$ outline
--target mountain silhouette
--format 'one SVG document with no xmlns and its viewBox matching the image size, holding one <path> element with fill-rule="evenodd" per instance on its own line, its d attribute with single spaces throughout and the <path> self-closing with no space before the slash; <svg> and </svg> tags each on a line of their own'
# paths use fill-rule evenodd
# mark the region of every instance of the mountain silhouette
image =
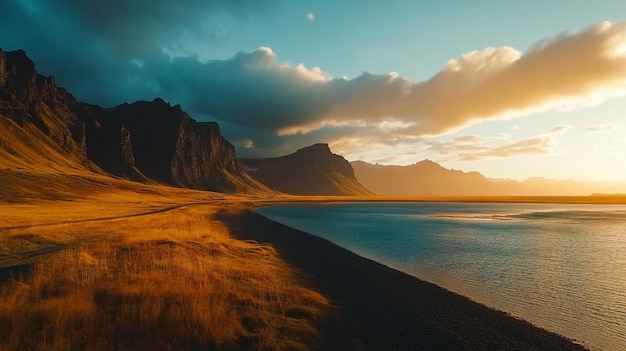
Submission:
<svg viewBox="0 0 626 351">
<path fill-rule="evenodd" d="M 376 194 L 396 196 L 408 195 L 417 196 L 446 196 L 485 195 L 494 195 L 498 193 L 499 187 L 478 172 L 465 172 L 457 170 L 449 170 L 430 160 L 424 160 L 408 166 L 386 166 L 359 161 L 352 162 L 356 177 L 365 187 Z"/>
<path fill-rule="evenodd" d="M 246 167 L 250 175 L 269 187 L 288 194 L 305 195 L 365 195 L 372 194 L 358 182 L 354 175 L 354 171 L 349 162 L 339 155 L 333 154 L 327 144 L 320 143 L 297 150 L 295 153 L 280 157 L 272 158 L 246 158 L 241 160 Z"/>
<path fill-rule="evenodd" d="M 163 183 L 180 187 L 227 192 L 253 192 L 265 188 L 246 173 L 236 157 L 234 146 L 222 137 L 218 124 L 214 122 L 195 122 L 179 105 L 173 106 L 158 98 L 152 101 L 140 101 L 130 104 L 126 103 L 109 109 L 92 106 L 91 122 L 87 127 L 87 156 L 105 170 L 116 175 L 133 179 L 149 178 Z"/>
<path fill-rule="evenodd" d="M 510 179 L 488 178 L 478 172 L 467 172 L 445 168 L 437 163 L 430 160 L 424 160 L 414 164 L 405 166 L 389 166 L 369 163 L 362 161 L 355 161 L 351 163 L 358 181 L 371 191 L 379 195 L 400 196 L 558 196 L 589 195 L 593 193 L 611 193 L 618 189 L 626 190 L 626 182 L 579 182 L 571 180 L 554 180 L 542 178 L 530 178 L 522 182 Z"/>
</svg>

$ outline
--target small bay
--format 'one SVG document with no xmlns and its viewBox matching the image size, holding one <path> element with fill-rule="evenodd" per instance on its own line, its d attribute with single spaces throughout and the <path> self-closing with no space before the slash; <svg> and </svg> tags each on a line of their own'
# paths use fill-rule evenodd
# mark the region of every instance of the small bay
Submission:
<svg viewBox="0 0 626 351">
<path fill-rule="evenodd" d="M 358 254 L 470 298 L 474 300 L 575 340 L 595 350 L 626 350 L 624 335 L 626 328 L 626 205 L 586 205 L 491 203 L 372 202 L 357 203 L 276 206 L 260 208 L 257 212 L 273 220 L 324 238 Z"/>
</svg>

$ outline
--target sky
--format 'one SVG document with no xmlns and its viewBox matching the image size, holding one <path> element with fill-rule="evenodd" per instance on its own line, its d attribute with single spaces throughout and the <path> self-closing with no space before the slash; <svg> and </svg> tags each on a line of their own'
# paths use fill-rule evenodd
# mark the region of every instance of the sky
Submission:
<svg viewBox="0 0 626 351">
<path fill-rule="evenodd" d="M 328 143 L 333 151 L 351 161 L 362 160 L 372 163 L 406 165 L 428 158 L 448 168 L 482 172 L 486 177 L 523 180 L 530 177 L 600 181 L 626 181 L 626 76 L 626 7 L 621 0 L 434 1 L 400 0 L 386 2 L 369 0 L 298 1 L 280 0 L 135 0 L 84 1 L 80 0 L 0 0 L 0 48 L 7 50 L 25 49 L 41 74 L 52 76 L 80 100 L 108 107 L 123 103 L 160 97 L 173 105 L 179 104 L 197 121 L 217 121 L 225 137 L 234 144 L 241 157 L 264 157 L 284 155 L 317 142 Z"/>
</svg>

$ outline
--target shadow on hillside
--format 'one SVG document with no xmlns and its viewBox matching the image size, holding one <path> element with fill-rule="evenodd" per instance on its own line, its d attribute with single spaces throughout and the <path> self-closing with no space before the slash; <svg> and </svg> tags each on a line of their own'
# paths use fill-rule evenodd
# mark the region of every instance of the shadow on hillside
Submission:
<svg viewBox="0 0 626 351">
<path fill-rule="evenodd" d="M 0 268 L 0 283 L 4 283 L 10 280 L 15 279 L 20 279 L 28 276 L 32 274 L 34 269 L 34 264 L 21 264 L 23 265 L 18 265 Z"/>
</svg>

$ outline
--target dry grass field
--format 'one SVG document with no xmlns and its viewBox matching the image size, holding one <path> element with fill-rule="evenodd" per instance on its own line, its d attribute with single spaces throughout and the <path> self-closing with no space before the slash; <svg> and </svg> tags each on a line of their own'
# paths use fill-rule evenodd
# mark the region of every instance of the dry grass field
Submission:
<svg viewBox="0 0 626 351">
<path fill-rule="evenodd" d="M 0 286 L 0 350 L 77 350 L 268 349 L 311 349 L 319 337 L 316 323 L 323 315 L 328 303 L 323 296 L 303 286 L 297 272 L 282 261 L 271 246 L 231 238 L 228 228 L 214 216 L 222 211 L 236 211 L 248 207 L 251 198 L 124 182 L 99 184 L 94 178 L 67 179 L 57 175 L 49 175 L 66 181 L 50 186 L 48 192 L 56 199 L 39 199 L 34 196 L 0 203 L 0 263 L 5 275 Z M 9 268 L 21 265 L 32 265 L 25 275 Z"/>
</svg>

